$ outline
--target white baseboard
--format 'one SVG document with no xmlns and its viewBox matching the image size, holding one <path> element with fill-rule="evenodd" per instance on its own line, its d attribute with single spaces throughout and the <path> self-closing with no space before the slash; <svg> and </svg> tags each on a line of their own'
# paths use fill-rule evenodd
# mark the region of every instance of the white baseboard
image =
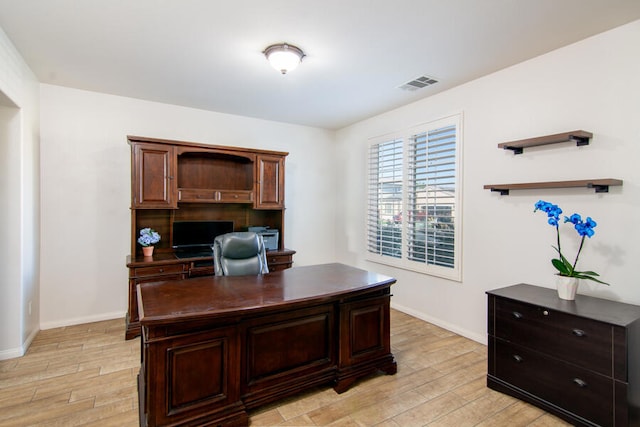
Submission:
<svg viewBox="0 0 640 427">
<path fill-rule="evenodd" d="M 23 344 L 23 355 L 25 354 L 32 342 L 35 338 L 37 334 L 40 330 L 38 329 L 34 329 Z"/>
<path fill-rule="evenodd" d="M 24 356 L 24 355 L 40 330 L 44 330 L 87 323 L 122 318 L 125 316 L 125 312 L 114 312 L 97 315 L 49 322 L 41 322 L 40 329 L 35 330 L 30 334 L 22 345 L 22 346 L 10 349 L 0 350 L 0 360 L 5 360 Z"/>
<path fill-rule="evenodd" d="M 59 320 L 57 321 L 41 322 L 40 325 L 41 330 L 45 330 L 50 329 L 61 327 L 70 326 L 107 320 L 111 320 L 125 317 L 126 312 L 114 312 L 110 313 L 105 313 L 97 315 L 81 317 L 70 319 Z"/>
<path fill-rule="evenodd" d="M 0 360 L 5 360 L 20 357 L 24 355 L 39 331 L 40 330 L 34 330 L 27 338 L 20 348 L 9 349 L 0 351 Z"/>
<path fill-rule="evenodd" d="M 436 318 L 431 317 L 423 313 L 401 305 L 395 304 L 392 301 L 391 308 L 402 312 L 427 322 L 435 325 L 482 344 L 487 345 L 487 338 L 486 334 L 482 335 L 472 332 Z"/>
<path fill-rule="evenodd" d="M 24 347 L 20 347 L 16 348 L 10 349 L 0 351 L 0 360 L 5 360 L 20 357 L 24 355 Z"/>
</svg>

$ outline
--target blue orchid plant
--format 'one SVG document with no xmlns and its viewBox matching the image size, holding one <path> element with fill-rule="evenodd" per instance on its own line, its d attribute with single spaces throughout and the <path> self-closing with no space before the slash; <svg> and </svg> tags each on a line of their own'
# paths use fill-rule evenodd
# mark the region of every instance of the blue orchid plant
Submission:
<svg viewBox="0 0 640 427">
<path fill-rule="evenodd" d="M 598 225 L 591 217 L 587 217 L 584 221 L 580 215 L 575 213 L 569 217 L 564 216 L 564 223 L 569 223 L 573 224 L 576 231 L 581 238 L 579 248 L 573 263 L 569 262 L 566 257 L 562 254 L 560 240 L 559 226 L 562 209 L 556 205 L 539 199 L 535 204 L 534 212 L 539 210 L 545 212 L 548 218 L 548 224 L 556 228 L 557 244 L 554 248 L 558 254 L 558 258 L 552 259 L 552 264 L 558 271 L 560 276 L 572 277 L 590 280 L 607 285 L 609 284 L 598 279 L 599 275 L 595 272 L 591 271 L 577 271 L 576 268 L 580 254 L 583 248 L 586 236 L 590 238 L 595 234 L 593 229 Z"/>
<path fill-rule="evenodd" d="M 140 236 L 137 241 L 140 245 L 144 247 L 151 246 L 160 241 L 162 236 L 154 230 L 150 228 L 144 228 L 140 230 Z"/>
</svg>

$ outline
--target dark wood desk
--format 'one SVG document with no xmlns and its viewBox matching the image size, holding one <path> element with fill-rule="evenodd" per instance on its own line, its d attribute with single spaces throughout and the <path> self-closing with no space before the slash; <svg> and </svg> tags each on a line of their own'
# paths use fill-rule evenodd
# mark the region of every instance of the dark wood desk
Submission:
<svg viewBox="0 0 640 427">
<path fill-rule="evenodd" d="M 288 269 L 262 276 L 208 277 L 140 284 L 137 289 L 142 337 L 142 362 L 139 377 L 140 424 L 144 426 L 189 425 L 248 426 L 248 410 L 321 384 L 331 383 L 338 393 L 345 391 L 359 378 L 378 370 L 394 375 L 398 367 L 390 350 L 390 323 L 389 316 L 390 288 L 396 279 L 340 264 L 326 264 Z"/>
</svg>

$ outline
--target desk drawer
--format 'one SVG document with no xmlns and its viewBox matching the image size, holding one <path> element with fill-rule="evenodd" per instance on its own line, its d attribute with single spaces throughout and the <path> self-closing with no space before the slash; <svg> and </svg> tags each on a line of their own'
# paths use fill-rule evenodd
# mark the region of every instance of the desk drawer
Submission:
<svg viewBox="0 0 640 427">
<path fill-rule="evenodd" d="M 161 276 L 182 273 L 184 272 L 184 264 L 169 264 L 167 265 L 157 265 L 145 267 L 141 267 L 133 268 L 133 277 Z"/>
<path fill-rule="evenodd" d="M 293 254 L 280 254 L 276 253 L 274 254 L 270 254 L 267 251 L 267 261 L 268 267 L 270 272 L 282 271 L 292 267 L 293 261 Z"/>
<path fill-rule="evenodd" d="M 241 203 L 249 203 L 253 202 L 253 191 L 227 190 L 219 190 L 218 193 L 218 200 L 216 200 L 220 202 Z"/>
<path fill-rule="evenodd" d="M 270 264 L 283 264 L 292 263 L 292 255 L 269 255 L 267 252 L 267 262 Z"/>
<path fill-rule="evenodd" d="M 291 263 L 288 263 L 284 264 L 268 264 L 269 272 L 273 272 L 282 271 L 292 267 L 292 265 Z"/>
<path fill-rule="evenodd" d="M 217 191 L 213 190 L 203 189 L 198 189 L 180 188 L 178 194 L 178 200 L 181 202 L 217 202 Z"/>
<path fill-rule="evenodd" d="M 178 200 L 181 202 L 194 202 L 217 203 L 253 203 L 253 192 L 250 190 L 222 190 L 204 189 L 180 188 Z"/>
<path fill-rule="evenodd" d="M 612 326 L 603 323 L 507 299 L 497 299 L 495 306 L 495 336 L 529 348 L 592 370 L 608 376 L 613 376 L 612 367 Z"/>
<path fill-rule="evenodd" d="M 598 374 L 541 354 L 526 348 L 491 337 L 493 343 L 496 363 L 495 376 L 543 400 L 550 402 L 562 408 L 592 421 L 602 426 L 613 425 L 614 380 Z"/>
</svg>

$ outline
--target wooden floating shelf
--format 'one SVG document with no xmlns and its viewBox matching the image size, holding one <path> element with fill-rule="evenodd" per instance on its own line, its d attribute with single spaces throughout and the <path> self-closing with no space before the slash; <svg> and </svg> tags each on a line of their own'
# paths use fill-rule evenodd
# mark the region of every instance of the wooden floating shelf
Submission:
<svg viewBox="0 0 640 427">
<path fill-rule="evenodd" d="M 546 145 L 561 143 L 571 141 L 575 141 L 577 146 L 588 145 L 590 140 L 593 136 L 593 133 L 581 130 L 574 131 L 551 135 L 514 141 L 502 143 L 498 144 L 498 147 L 506 150 L 512 150 L 514 154 L 522 154 L 525 148 L 530 147 Z"/>
<path fill-rule="evenodd" d="M 609 191 L 609 186 L 622 186 L 623 180 L 615 179 L 607 178 L 609 179 L 594 179 L 582 180 L 560 181 L 546 182 L 524 183 L 484 185 L 484 189 L 488 189 L 494 192 L 498 192 L 502 195 L 508 195 L 510 190 L 542 189 L 549 188 L 575 188 L 579 187 L 590 188 L 594 188 L 596 193 L 605 193 Z"/>
</svg>

